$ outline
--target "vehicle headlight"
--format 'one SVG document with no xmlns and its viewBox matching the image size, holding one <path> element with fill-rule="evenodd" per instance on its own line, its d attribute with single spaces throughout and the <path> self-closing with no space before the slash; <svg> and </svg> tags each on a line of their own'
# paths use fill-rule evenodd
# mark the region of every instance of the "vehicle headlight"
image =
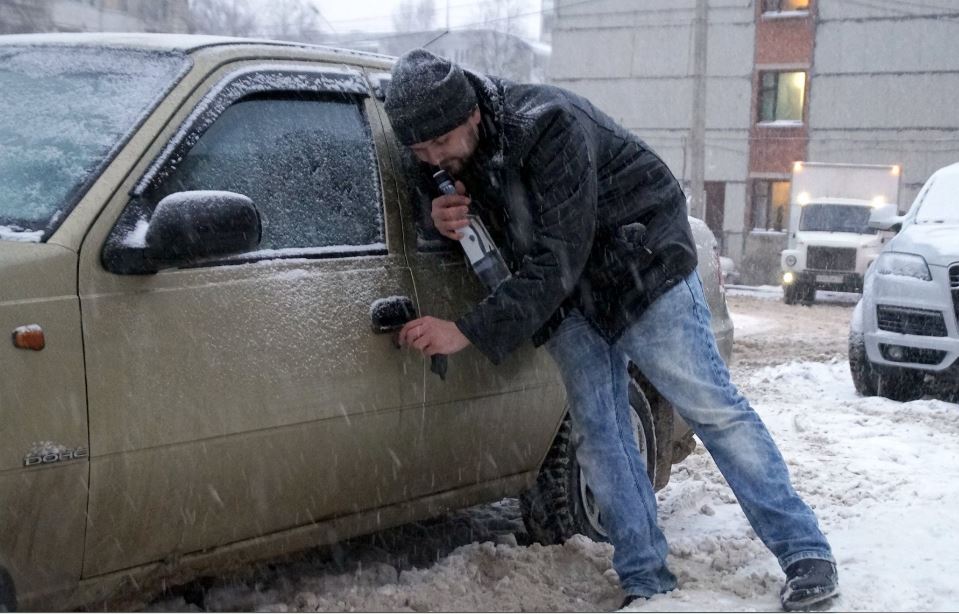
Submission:
<svg viewBox="0 0 959 614">
<path fill-rule="evenodd" d="M 892 252 L 881 253 L 874 266 L 876 273 L 880 275 L 894 275 L 908 277 L 928 281 L 932 280 L 931 274 L 927 264 L 923 257 L 915 254 Z"/>
<path fill-rule="evenodd" d="M 790 255 L 786 256 L 785 261 L 786 265 L 792 267 L 796 265 L 798 261 L 797 257 L 794 255 Z"/>
</svg>

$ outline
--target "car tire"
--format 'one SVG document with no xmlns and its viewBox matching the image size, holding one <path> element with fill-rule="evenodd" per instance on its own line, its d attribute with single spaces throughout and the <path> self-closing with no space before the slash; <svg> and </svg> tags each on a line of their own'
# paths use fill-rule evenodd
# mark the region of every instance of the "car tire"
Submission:
<svg viewBox="0 0 959 614">
<path fill-rule="evenodd" d="M 11 577 L 6 570 L 0 567 L 0 612 L 16 612 L 18 607 L 15 588 Z"/>
<path fill-rule="evenodd" d="M 859 333 L 850 333 L 848 355 L 850 371 L 855 388 L 860 395 L 865 397 L 876 396 L 878 392 L 878 378 L 866 353 L 863 335 Z"/>
<path fill-rule="evenodd" d="M 884 367 L 878 374 L 877 389 L 878 395 L 895 401 L 905 402 L 920 399 L 923 393 L 924 372 L 912 369 Z"/>
<path fill-rule="evenodd" d="M 522 515 L 528 532 L 533 540 L 545 545 L 560 544 L 576 534 L 582 534 L 595 541 L 608 541 L 608 536 L 602 525 L 600 513 L 596 507 L 576 456 L 572 441 L 573 429 L 572 420 L 567 412 L 541 467 L 535 484 L 520 496 Z M 632 380 L 629 393 L 640 450 L 646 460 L 649 479 L 653 482 L 656 468 L 656 442 L 652 411 L 645 396 L 637 383 Z"/>
</svg>

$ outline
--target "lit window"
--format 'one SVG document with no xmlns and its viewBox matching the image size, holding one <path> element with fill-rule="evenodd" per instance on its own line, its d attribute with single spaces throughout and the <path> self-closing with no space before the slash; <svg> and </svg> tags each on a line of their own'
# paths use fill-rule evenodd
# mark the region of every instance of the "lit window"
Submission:
<svg viewBox="0 0 959 614">
<path fill-rule="evenodd" d="M 752 198 L 751 209 L 753 229 L 783 231 L 788 225 L 788 218 L 790 194 L 790 181 L 777 181 L 753 180 Z"/>
<path fill-rule="evenodd" d="M 809 7 L 809 0 L 763 0 L 763 13 L 795 11 L 806 11 Z"/>
<path fill-rule="evenodd" d="M 762 72 L 760 79 L 759 115 L 759 121 L 763 122 L 780 121 L 802 121 L 806 75 L 804 71 L 796 72 Z"/>
</svg>

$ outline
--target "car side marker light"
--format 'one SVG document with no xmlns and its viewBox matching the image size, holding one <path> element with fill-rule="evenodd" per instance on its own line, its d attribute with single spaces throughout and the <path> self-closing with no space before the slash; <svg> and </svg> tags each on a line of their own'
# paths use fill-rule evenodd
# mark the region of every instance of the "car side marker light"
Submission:
<svg viewBox="0 0 959 614">
<path fill-rule="evenodd" d="M 45 344 L 45 336 L 42 329 L 39 325 L 33 324 L 32 325 L 22 326 L 15 329 L 12 335 L 13 343 L 16 348 L 38 351 L 44 350 Z"/>
</svg>

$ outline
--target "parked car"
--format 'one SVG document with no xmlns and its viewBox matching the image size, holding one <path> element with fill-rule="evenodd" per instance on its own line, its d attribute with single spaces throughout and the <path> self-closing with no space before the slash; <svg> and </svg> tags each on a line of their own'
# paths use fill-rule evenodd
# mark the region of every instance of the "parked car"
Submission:
<svg viewBox="0 0 959 614">
<path fill-rule="evenodd" d="M 898 400 L 910 400 L 922 396 L 924 379 L 929 375 L 944 381 L 959 381 L 959 230 L 959 163 L 938 170 L 930 177 L 905 215 L 883 218 L 874 215 L 869 223 L 880 230 L 894 230 L 899 233 L 888 242 L 867 274 L 862 298 L 857 305 L 852 319 L 849 346 L 850 369 L 856 389 L 864 396 L 879 395 Z"/>
<path fill-rule="evenodd" d="M 235 566 L 508 496 L 522 496 L 531 532 L 542 540 L 559 540 L 579 531 L 602 537 L 602 526 L 569 447 L 570 427 L 561 380 L 546 353 L 526 346 L 497 368 L 472 349 L 450 357 L 447 381 L 434 377 L 420 354 L 395 348 L 391 334 L 416 313 L 455 318 L 483 295 L 458 252 L 418 248 L 400 153 L 381 105 L 392 58 L 290 43 L 163 35 L 96 34 L 0 36 L 0 143 L 0 328 L 13 336 L 0 350 L 3 390 L 0 394 L 0 608 L 69 608 Z M 695 446 L 688 428 L 637 372 L 632 393 L 638 438 L 656 486 L 665 485 L 671 467 Z M 693 223 L 717 341 L 728 357 L 733 334 L 706 225 Z M 572 521 L 559 527 L 551 520 L 562 515 Z"/>
<path fill-rule="evenodd" d="M 740 274 L 735 262 L 732 258 L 721 256 L 720 261 L 721 270 L 723 275 L 723 283 L 733 285 L 739 283 Z"/>
</svg>

